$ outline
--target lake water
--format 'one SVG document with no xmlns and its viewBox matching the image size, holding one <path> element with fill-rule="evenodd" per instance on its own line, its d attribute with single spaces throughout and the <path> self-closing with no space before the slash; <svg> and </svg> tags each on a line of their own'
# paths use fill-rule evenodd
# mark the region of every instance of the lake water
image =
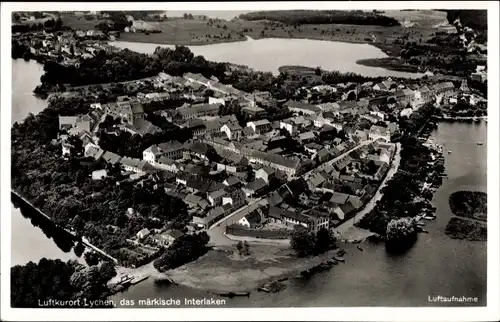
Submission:
<svg viewBox="0 0 500 322">
<path fill-rule="evenodd" d="M 360 65 L 355 62 L 362 59 L 389 57 L 381 49 L 368 44 L 360 44 L 303 39 L 288 39 L 266 38 L 255 40 L 251 39 L 246 41 L 194 46 L 188 46 L 194 54 L 204 56 L 207 60 L 245 65 L 254 69 L 278 74 L 278 67 L 286 65 L 296 65 L 314 67 L 320 66 L 322 69 L 332 71 L 351 72 L 372 77 L 380 76 L 403 77 L 419 77 L 424 74 L 393 71 L 385 69 Z M 127 48 L 140 53 L 152 54 L 158 46 L 173 48 L 173 46 L 161 44 L 117 41 L 109 44 L 123 49 Z"/>
<path fill-rule="evenodd" d="M 486 243 L 452 240 L 443 232 L 451 215 L 447 197 L 456 190 L 474 190 L 486 192 L 487 172 L 486 168 L 487 132 L 487 122 L 476 123 L 441 123 L 432 136 L 447 149 L 451 149 L 454 153 L 445 155 L 446 171 L 449 177 L 434 195 L 433 203 L 437 208 L 437 220 L 428 223 L 426 228 L 430 234 L 421 234 L 413 248 L 402 256 L 388 256 L 383 245 L 363 244 L 364 251 L 360 252 L 352 245 L 347 245 L 346 263 L 338 265 L 330 271 L 318 274 L 307 280 L 292 280 L 283 292 L 276 294 L 252 293 L 249 298 L 226 299 L 228 307 L 346 306 L 434 306 L 439 304 L 428 302 L 428 296 L 455 296 L 478 297 L 479 301 L 467 305 L 486 305 Z M 12 265 L 25 263 L 30 260 L 37 261 L 42 257 L 67 259 L 75 257 L 72 252 L 66 253 L 60 249 L 16 209 L 12 208 Z M 43 101 L 36 99 L 31 93 L 41 74 L 41 68 L 36 62 L 13 61 L 13 114 L 20 122 L 29 112 L 37 113 L 47 104 Z M 175 298 L 210 297 L 206 292 L 175 285 L 158 287 L 151 280 L 147 280 L 114 297 L 119 304 L 120 299 Z M 476 141 L 483 141 L 485 145 L 477 146 Z"/>
<path fill-rule="evenodd" d="M 65 252 L 58 247 L 54 242 L 45 235 L 41 228 L 32 226 L 31 220 L 22 216 L 20 209 L 16 209 L 11 203 L 12 223 L 11 229 L 12 233 L 11 239 L 12 243 L 11 266 L 27 264 L 30 261 L 38 262 L 43 257 L 51 259 L 58 258 L 62 260 L 77 259 L 73 252 Z M 12 60 L 13 75 L 12 80 L 12 124 L 24 120 L 30 113 L 37 114 L 47 107 L 47 102 L 34 96 L 33 89 L 40 84 L 40 78 L 43 73 L 43 66 L 33 61 L 27 62 L 21 59 Z"/>
</svg>

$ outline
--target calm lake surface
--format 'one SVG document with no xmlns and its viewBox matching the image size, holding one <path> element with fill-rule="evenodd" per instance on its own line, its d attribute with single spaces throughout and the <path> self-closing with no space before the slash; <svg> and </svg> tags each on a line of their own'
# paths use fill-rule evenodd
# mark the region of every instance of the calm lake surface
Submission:
<svg viewBox="0 0 500 322">
<path fill-rule="evenodd" d="M 50 239 L 46 236 L 40 228 L 33 226 L 30 219 L 23 217 L 19 209 L 16 209 L 11 203 L 12 223 L 11 229 L 12 233 L 11 239 L 12 243 L 11 266 L 18 265 L 23 265 L 31 261 L 37 262 L 42 258 L 54 259 L 58 258 L 65 261 L 71 259 L 76 259 L 76 255 L 72 252 L 64 252 Z M 13 95 L 12 100 L 12 124 L 24 120 L 30 113 L 37 114 L 47 107 L 47 101 L 37 98 L 33 94 L 33 89 L 40 84 L 40 78 L 43 73 L 43 65 L 39 64 L 34 61 L 27 62 L 22 59 L 12 60 L 12 91 Z"/>
<path fill-rule="evenodd" d="M 478 297 L 479 302 L 462 305 L 486 305 L 486 243 L 454 240 L 445 235 L 444 231 L 451 215 L 447 197 L 456 190 L 474 190 L 486 192 L 487 172 L 486 162 L 487 140 L 487 122 L 475 123 L 442 123 L 432 135 L 438 143 L 443 144 L 446 150 L 451 149 L 454 153 L 445 155 L 446 171 L 449 177 L 434 195 L 433 203 L 437 208 L 437 220 L 429 222 L 426 228 L 430 234 L 420 234 L 417 243 L 406 254 L 399 256 L 388 256 L 383 245 L 364 243 L 362 253 L 352 245 L 347 245 L 346 263 L 338 265 L 328 272 L 321 273 L 307 280 L 292 280 L 284 291 L 278 294 L 252 293 L 249 298 L 226 298 L 227 306 L 234 307 L 348 306 L 417 306 L 459 305 L 463 304 L 429 303 L 428 296 L 454 296 Z M 36 262 L 43 257 L 67 260 L 76 256 L 71 252 L 63 252 L 39 229 L 12 207 L 12 265 L 24 264 L 31 260 Z M 31 112 L 36 114 L 46 106 L 45 102 L 34 97 L 31 92 L 38 82 L 42 71 L 40 65 L 33 61 L 28 63 L 21 60 L 13 61 L 13 121 L 20 121 Z M 156 286 L 152 280 L 147 280 L 114 297 L 117 305 L 121 299 L 174 298 L 212 297 L 208 293 L 180 286 Z M 477 145 L 478 140 L 484 142 L 482 146 Z"/>
<path fill-rule="evenodd" d="M 347 72 L 351 72 L 372 77 L 381 76 L 404 77 L 419 77 L 424 74 L 393 71 L 385 69 L 360 65 L 355 62 L 362 59 L 389 57 L 378 48 L 368 44 L 360 44 L 303 39 L 290 39 L 266 38 L 256 40 L 250 39 L 246 41 L 196 46 L 188 46 L 194 54 L 204 56 L 207 60 L 245 65 L 254 69 L 278 74 L 278 67 L 286 65 L 296 65 L 314 67 L 319 66 L 325 70 Z M 173 46 L 161 44 L 117 41 L 109 44 L 123 49 L 127 48 L 134 51 L 151 55 L 158 46 L 174 48 Z"/>
</svg>

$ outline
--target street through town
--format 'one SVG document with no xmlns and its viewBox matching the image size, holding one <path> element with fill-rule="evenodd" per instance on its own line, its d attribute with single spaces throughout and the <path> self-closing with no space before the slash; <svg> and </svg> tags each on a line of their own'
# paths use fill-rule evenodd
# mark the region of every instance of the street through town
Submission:
<svg viewBox="0 0 500 322">
<path fill-rule="evenodd" d="M 229 245 L 235 244 L 238 242 L 230 239 L 225 236 L 225 230 L 227 226 L 237 223 L 245 216 L 258 207 L 267 204 L 267 195 L 266 195 L 254 200 L 213 224 L 207 231 L 207 232 L 210 237 L 210 244 L 214 246 Z M 301 177 L 307 178 L 309 174 L 315 171 L 320 170 L 324 167 L 332 164 L 348 155 L 352 152 L 375 141 L 376 140 L 365 140 L 360 144 L 335 158 L 316 167 L 301 175 Z"/>
</svg>

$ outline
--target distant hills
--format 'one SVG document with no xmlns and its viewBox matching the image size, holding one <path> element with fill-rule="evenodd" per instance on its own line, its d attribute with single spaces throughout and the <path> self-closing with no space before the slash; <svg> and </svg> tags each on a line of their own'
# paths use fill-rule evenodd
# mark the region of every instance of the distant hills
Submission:
<svg viewBox="0 0 500 322">
<path fill-rule="evenodd" d="M 396 19 L 382 15 L 377 12 L 368 12 L 359 10 L 353 11 L 329 10 L 281 10 L 279 11 L 262 11 L 252 12 L 240 15 L 239 18 L 250 21 L 261 20 L 266 20 L 278 22 L 291 25 L 304 24 L 341 24 L 364 25 L 393 26 L 399 26 L 400 24 Z"/>
</svg>

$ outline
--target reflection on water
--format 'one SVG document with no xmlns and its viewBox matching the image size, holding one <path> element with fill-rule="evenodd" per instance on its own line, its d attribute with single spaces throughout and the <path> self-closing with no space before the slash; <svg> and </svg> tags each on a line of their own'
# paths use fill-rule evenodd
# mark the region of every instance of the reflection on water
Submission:
<svg viewBox="0 0 500 322">
<path fill-rule="evenodd" d="M 72 251 L 75 243 L 74 237 L 64 230 L 58 227 L 50 220 L 42 215 L 37 210 L 26 204 L 22 199 L 11 193 L 11 201 L 14 208 L 19 211 L 22 216 L 30 222 L 32 226 L 37 228 L 50 240 L 55 244 L 60 251 L 68 255 L 73 256 L 72 254 L 67 254 Z M 15 231 L 11 236 L 13 245 L 17 240 L 16 235 L 23 234 L 23 232 Z M 31 245 L 36 251 L 38 245 Z M 81 252 L 78 257 L 81 257 Z"/>
</svg>

